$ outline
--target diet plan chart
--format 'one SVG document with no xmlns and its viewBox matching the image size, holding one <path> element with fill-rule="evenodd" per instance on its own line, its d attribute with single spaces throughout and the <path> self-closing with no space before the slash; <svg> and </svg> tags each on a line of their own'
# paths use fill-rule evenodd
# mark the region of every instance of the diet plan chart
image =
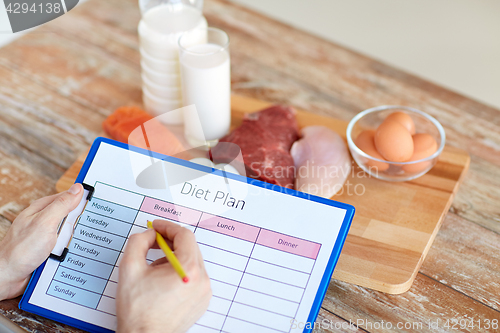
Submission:
<svg viewBox="0 0 500 333">
<path fill-rule="evenodd" d="M 146 230 L 148 220 L 163 219 L 177 223 L 193 232 L 200 248 L 210 280 L 213 295 L 208 310 L 188 332 L 301 332 L 294 323 L 315 320 L 353 213 L 350 207 L 323 199 L 312 200 L 270 189 L 239 176 L 229 176 L 219 171 L 175 159 L 130 150 L 109 140 L 102 139 L 94 144 L 91 156 L 79 177 L 82 182 L 95 188 L 93 194 L 76 222 L 66 257 L 62 262 L 49 258 L 28 289 L 32 293 L 27 298 L 27 310 L 33 312 L 49 310 L 44 315 L 82 328 L 105 331 L 116 330 L 116 309 L 115 302 L 121 258 L 129 236 Z M 150 175 L 163 178 L 157 182 L 166 184 L 163 188 L 145 188 L 137 185 L 138 175 L 154 163 L 162 163 L 163 172 Z M 145 259 L 149 263 L 165 256 L 160 249 L 151 249 Z"/>
</svg>

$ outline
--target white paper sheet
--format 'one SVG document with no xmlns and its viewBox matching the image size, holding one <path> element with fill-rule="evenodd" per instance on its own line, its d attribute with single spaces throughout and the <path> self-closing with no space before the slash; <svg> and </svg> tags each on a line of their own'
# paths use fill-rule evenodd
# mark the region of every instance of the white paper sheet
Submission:
<svg viewBox="0 0 500 333">
<path fill-rule="evenodd" d="M 346 212 L 343 209 L 295 197 L 173 163 L 161 162 L 148 156 L 116 147 L 106 143 L 102 143 L 83 182 L 95 187 L 94 195 L 78 223 L 65 262 L 48 261 L 28 303 L 112 330 L 116 329 L 115 300 L 120 258 L 128 236 L 145 230 L 147 220 L 168 219 L 177 222 L 194 232 L 200 247 L 211 282 L 213 295 L 208 311 L 189 332 L 301 332 L 300 323 L 306 323 Z M 161 163 L 166 185 L 163 189 L 147 189 L 136 185 L 136 176 L 155 162 Z M 151 250 L 147 258 L 149 262 L 163 256 L 159 250 Z"/>
</svg>

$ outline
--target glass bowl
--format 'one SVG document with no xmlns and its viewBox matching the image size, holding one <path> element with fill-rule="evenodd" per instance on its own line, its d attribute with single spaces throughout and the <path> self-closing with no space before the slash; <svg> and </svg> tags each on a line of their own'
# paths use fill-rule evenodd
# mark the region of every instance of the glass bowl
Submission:
<svg viewBox="0 0 500 333">
<path fill-rule="evenodd" d="M 436 163 L 445 145 L 445 133 L 441 124 L 433 117 L 419 110 L 410 107 L 400 106 L 385 105 L 368 109 L 359 113 L 352 119 L 348 125 L 346 134 L 349 148 L 352 156 L 358 165 L 366 172 L 370 175 L 376 178 L 388 181 L 408 181 L 420 177 L 429 171 Z M 437 151 L 429 157 L 419 160 L 408 162 L 392 162 L 376 158 L 367 154 L 355 145 L 354 141 L 359 134 L 364 130 L 376 130 L 379 125 L 384 121 L 387 116 L 396 111 L 401 111 L 407 114 L 411 117 L 415 124 L 416 133 L 425 133 L 429 134 L 436 140 L 438 147 Z"/>
</svg>

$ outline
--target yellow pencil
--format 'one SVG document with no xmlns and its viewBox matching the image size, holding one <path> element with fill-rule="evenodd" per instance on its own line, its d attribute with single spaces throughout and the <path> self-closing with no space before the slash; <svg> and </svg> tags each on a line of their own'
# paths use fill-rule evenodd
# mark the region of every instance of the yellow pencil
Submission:
<svg viewBox="0 0 500 333">
<path fill-rule="evenodd" d="M 181 278 L 183 282 L 187 283 L 189 279 L 188 278 L 185 272 L 180 263 L 173 252 L 168 245 L 160 233 L 156 232 L 156 241 L 159 246 L 163 251 L 165 254 L 167 259 Z M 151 221 L 147 221 L 147 227 L 153 229 L 153 225 Z"/>
</svg>

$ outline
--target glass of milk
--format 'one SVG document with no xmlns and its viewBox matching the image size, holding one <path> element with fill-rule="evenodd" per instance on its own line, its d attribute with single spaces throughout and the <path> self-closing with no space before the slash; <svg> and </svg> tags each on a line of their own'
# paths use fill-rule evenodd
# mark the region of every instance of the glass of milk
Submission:
<svg viewBox="0 0 500 333">
<path fill-rule="evenodd" d="M 162 121 L 172 124 L 181 124 L 183 120 L 182 112 L 176 109 L 182 108 L 179 61 L 178 40 L 183 33 L 195 29 L 202 29 L 207 27 L 207 23 L 201 12 L 203 0 L 139 0 L 142 17 L 138 27 L 140 42 L 141 65 L 143 81 L 143 100 L 146 111 L 155 116 L 162 115 Z M 205 41 L 206 37 L 201 39 Z"/>
<path fill-rule="evenodd" d="M 210 28 L 195 29 L 185 33 L 179 38 L 179 56 L 183 106 L 194 105 L 196 108 L 184 108 L 184 131 L 186 139 L 193 147 L 212 147 L 229 131 L 231 119 L 230 98 L 230 69 L 229 38 L 226 32 L 219 29 L 210 27 Z"/>
</svg>

